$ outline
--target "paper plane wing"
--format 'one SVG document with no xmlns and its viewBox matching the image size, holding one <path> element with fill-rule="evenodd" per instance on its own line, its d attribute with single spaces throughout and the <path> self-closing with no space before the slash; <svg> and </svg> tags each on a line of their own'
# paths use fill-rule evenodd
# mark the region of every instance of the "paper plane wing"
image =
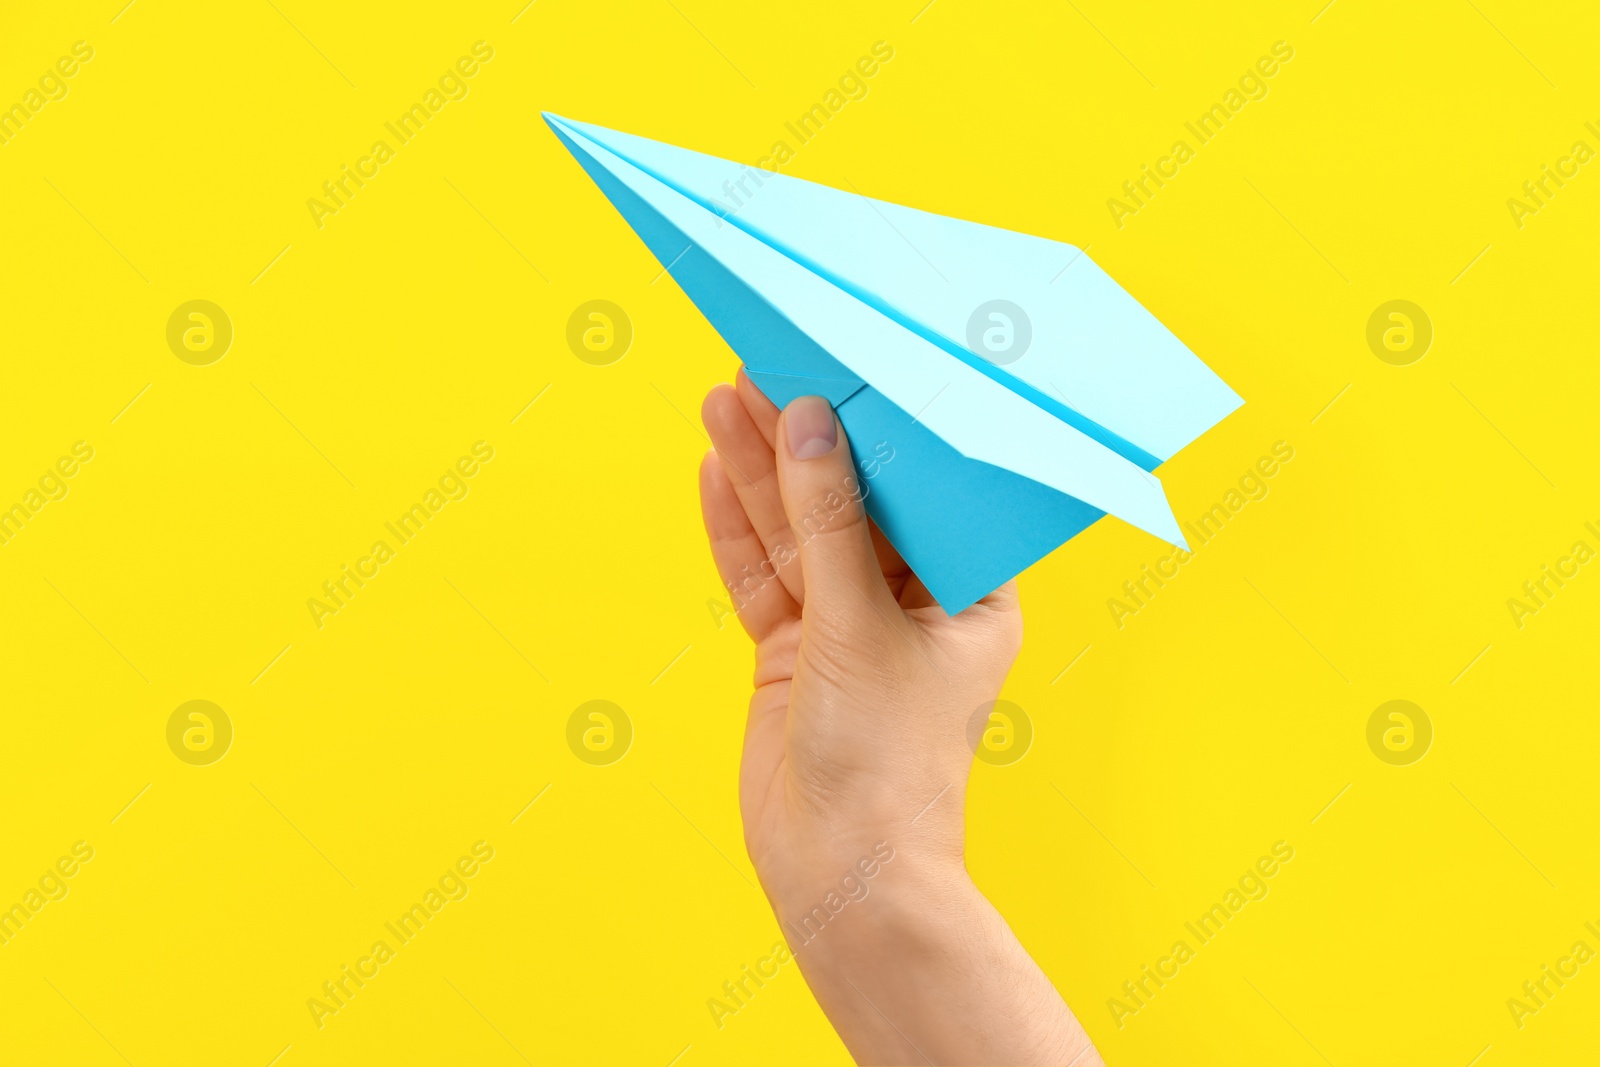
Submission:
<svg viewBox="0 0 1600 1067">
<path fill-rule="evenodd" d="M 1242 403 L 1235 394 L 1081 251 L 1060 243 L 918 211 L 547 114 L 547 123 L 744 363 L 751 380 L 780 407 L 800 395 L 823 395 L 834 405 L 852 443 L 869 513 L 946 611 L 957 613 L 1108 512 L 1175 545 L 1184 543 L 1159 482 L 1149 471 Z M 995 300 L 1007 301 L 994 328 L 1027 333 L 1024 352 L 1006 364 L 974 349 L 972 331 L 989 325 L 981 310 Z"/>
</svg>

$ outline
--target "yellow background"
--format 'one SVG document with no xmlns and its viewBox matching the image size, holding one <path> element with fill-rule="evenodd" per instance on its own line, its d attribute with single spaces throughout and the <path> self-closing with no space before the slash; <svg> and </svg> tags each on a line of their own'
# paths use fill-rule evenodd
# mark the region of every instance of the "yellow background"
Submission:
<svg viewBox="0 0 1600 1067">
<path fill-rule="evenodd" d="M 1197 519 L 1280 439 L 1295 458 L 1121 630 L 1105 604 L 1164 548 L 1121 522 L 1103 521 L 1022 576 L 1028 638 L 1004 696 L 1028 710 L 1037 738 L 1020 763 L 974 771 L 969 866 L 1114 1063 L 1573 1064 L 1596 1043 L 1600 965 L 1591 963 L 1519 1031 L 1505 1003 L 1600 921 L 1593 700 L 1600 572 L 1591 564 L 1518 629 L 1505 603 L 1600 521 L 1594 455 L 1593 267 L 1600 180 L 1592 163 L 1519 230 L 1505 203 L 1600 121 L 1592 9 L 1486 0 L 1189 5 L 838 2 L 801 8 L 710 0 L 342 5 L 102 0 L 7 7 L 0 30 L 0 101 L 19 99 L 79 39 L 96 54 L 0 153 L 4 232 L 0 503 L 10 505 L 79 439 L 96 454 L 0 553 L 3 630 L 0 904 L 19 899 L 79 839 L 96 854 L 0 953 L 0 1061 L 88 1064 L 601 1063 L 841 1063 L 847 1057 L 792 966 L 718 1030 L 705 1003 L 779 937 L 742 850 L 734 783 L 751 651 L 707 606 L 719 594 L 694 500 L 699 398 L 736 360 L 537 117 L 541 109 L 753 163 L 879 39 L 896 55 L 787 168 L 787 174 L 1083 246 L 1248 401 L 1161 470 L 1179 518 Z M 480 839 L 496 849 L 469 888 L 319 1030 L 305 1005 Z M 1119 1030 L 1106 1004 L 1280 839 L 1296 849 L 1271 886 Z M 480 39 L 495 57 L 343 210 L 317 229 L 305 204 Z M 305 604 L 480 439 L 496 457 L 320 631 Z M 1295 57 L 1145 208 L 1116 227 L 1105 204 L 1281 39 Z M 563 341 L 569 313 L 596 297 L 623 305 L 636 328 L 631 351 L 611 367 L 580 363 Z M 597 697 L 626 708 L 637 735 L 620 763 L 586 766 L 564 741 L 569 713 Z M 197 698 L 225 708 L 237 735 L 220 763 L 186 766 L 164 740 L 172 709 Z M 190 367 L 166 347 L 167 317 L 191 298 L 222 305 L 236 334 L 220 363 Z M 1420 363 L 1388 366 L 1365 343 L 1368 315 L 1391 298 L 1423 306 L 1436 336 Z M 1425 709 L 1436 737 L 1420 763 L 1390 767 L 1366 746 L 1368 716 L 1397 697 Z"/>
</svg>

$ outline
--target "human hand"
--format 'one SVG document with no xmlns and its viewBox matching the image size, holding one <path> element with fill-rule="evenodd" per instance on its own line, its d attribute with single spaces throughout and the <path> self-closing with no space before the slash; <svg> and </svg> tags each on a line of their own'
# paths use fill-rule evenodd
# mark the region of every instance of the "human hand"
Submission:
<svg viewBox="0 0 1600 1067">
<path fill-rule="evenodd" d="M 699 472 L 703 512 L 715 562 L 757 653 L 740 776 L 740 797 L 747 849 L 769 899 L 819 1002 L 859 1062 L 1100 1062 L 1086 1036 L 1056 992 L 965 872 L 963 801 L 974 752 L 968 742 L 969 721 L 994 700 L 1021 645 L 1022 623 L 1014 581 L 954 617 L 945 613 L 865 514 L 862 502 L 872 483 L 859 480 L 842 427 L 825 400 L 805 396 L 780 413 L 741 371 L 734 387 L 719 386 L 707 396 L 702 414 L 715 448 Z"/>
</svg>

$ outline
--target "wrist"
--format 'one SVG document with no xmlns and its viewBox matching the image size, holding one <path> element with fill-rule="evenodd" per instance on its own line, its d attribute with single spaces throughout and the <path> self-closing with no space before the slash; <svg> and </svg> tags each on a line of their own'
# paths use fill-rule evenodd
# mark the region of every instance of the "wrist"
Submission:
<svg viewBox="0 0 1600 1067">
<path fill-rule="evenodd" d="M 887 952 L 932 951 L 976 911 L 981 898 L 959 858 L 879 840 L 854 858 L 807 863 L 805 875 L 770 897 L 783 934 L 798 957 L 807 963 L 865 961 Z"/>
<path fill-rule="evenodd" d="M 784 935 L 813 994 L 859 1063 L 961 1062 L 1067 1062 L 1047 1055 L 990 1058 L 990 1015 L 1006 1015 L 1015 1005 L 991 1003 L 985 984 L 1000 975 L 1007 998 L 1026 986 L 1006 943 L 1015 943 L 1003 921 L 962 870 L 954 871 L 942 863 L 922 869 L 909 862 L 897 871 L 893 864 L 903 858 L 898 853 L 863 899 L 848 904 L 822 924 L 816 910 L 778 909 Z"/>
</svg>

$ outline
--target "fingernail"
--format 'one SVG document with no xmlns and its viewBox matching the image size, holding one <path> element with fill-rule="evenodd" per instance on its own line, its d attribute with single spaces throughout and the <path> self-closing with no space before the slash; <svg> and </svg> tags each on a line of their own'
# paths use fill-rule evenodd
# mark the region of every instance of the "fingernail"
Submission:
<svg viewBox="0 0 1600 1067">
<path fill-rule="evenodd" d="M 825 399 L 815 396 L 805 396 L 795 400 L 786 409 L 786 435 L 792 456 L 800 460 L 816 458 L 830 453 L 837 443 L 836 422 L 830 405 Z"/>
</svg>

